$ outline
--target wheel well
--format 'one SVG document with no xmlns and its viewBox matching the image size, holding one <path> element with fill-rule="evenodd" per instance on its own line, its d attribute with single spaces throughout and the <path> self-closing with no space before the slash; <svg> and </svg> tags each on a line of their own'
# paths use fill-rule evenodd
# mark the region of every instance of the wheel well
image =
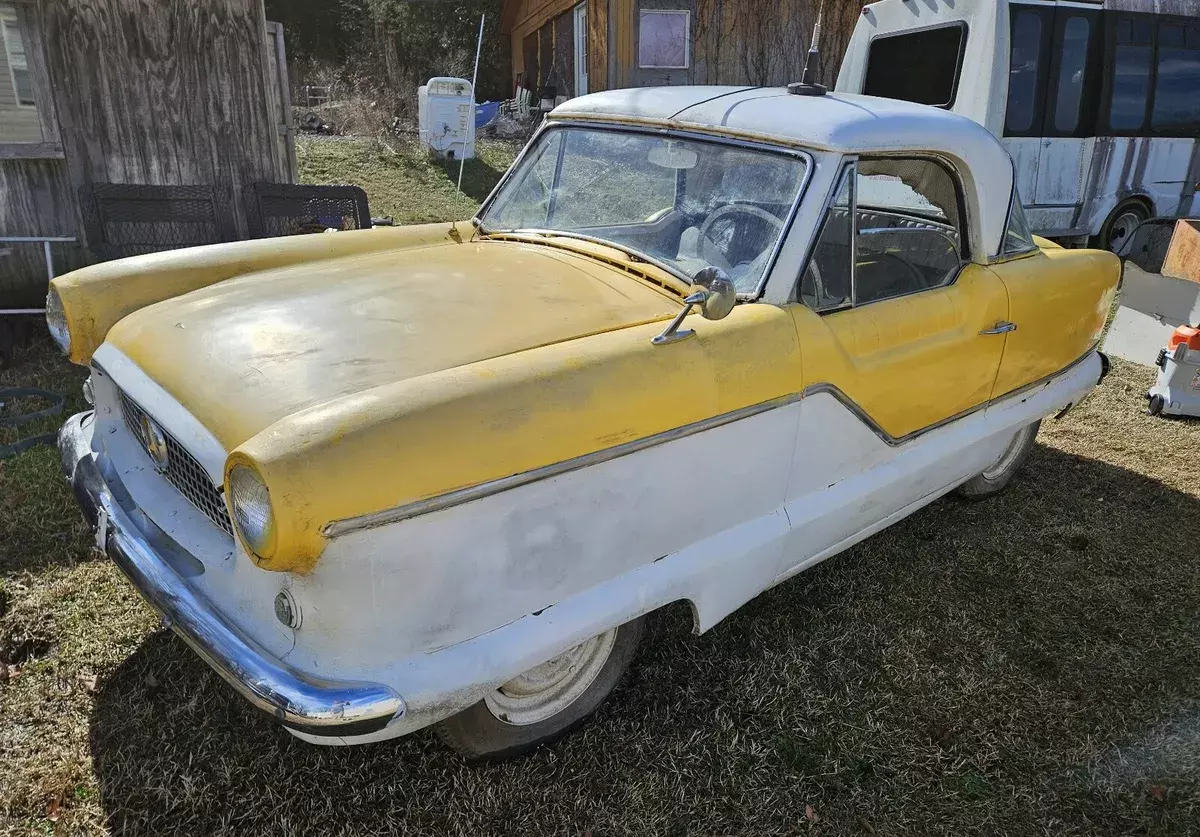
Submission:
<svg viewBox="0 0 1200 837">
<path fill-rule="evenodd" d="M 1107 217 L 1106 222 L 1113 219 L 1119 210 L 1131 203 L 1139 203 L 1146 210 L 1148 217 L 1153 217 L 1155 213 L 1153 201 L 1147 196 L 1139 194 L 1127 196 L 1119 201 L 1114 207 Z"/>
</svg>

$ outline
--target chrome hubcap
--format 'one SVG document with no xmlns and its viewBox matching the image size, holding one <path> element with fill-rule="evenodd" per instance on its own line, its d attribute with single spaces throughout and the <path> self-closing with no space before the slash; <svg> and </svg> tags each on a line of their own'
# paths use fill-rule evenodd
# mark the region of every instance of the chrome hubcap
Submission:
<svg viewBox="0 0 1200 837">
<path fill-rule="evenodd" d="M 1030 436 L 1033 427 L 1027 427 L 1018 431 L 995 463 L 982 472 L 985 479 L 994 480 L 1003 474 L 1013 465 Z"/>
<path fill-rule="evenodd" d="M 549 719 L 568 707 L 583 694 L 596 678 L 610 655 L 616 639 L 617 629 L 613 629 L 572 648 L 558 656 L 517 676 L 486 696 L 483 701 L 491 713 L 501 721 L 518 726 L 533 724 Z"/>
</svg>

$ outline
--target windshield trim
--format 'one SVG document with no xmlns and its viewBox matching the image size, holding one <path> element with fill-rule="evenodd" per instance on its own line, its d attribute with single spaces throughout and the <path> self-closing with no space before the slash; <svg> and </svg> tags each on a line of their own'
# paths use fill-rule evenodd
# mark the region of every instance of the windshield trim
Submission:
<svg viewBox="0 0 1200 837">
<path fill-rule="evenodd" d="M 800 159 L 804 164 L 804 171 L 800 183 L 769 258 L 753 291 L 737 293 L 738 301 L 751 301 L 761 297 L 786 242 L 790 236 L 795 218 L 812 177 L 815 164 L 812 154 L 805 149 L 685 129 L 660 128 L 578 120 L 544 121 L 483 202 L 471 221 L 482 234 L 535 234 L 560 236 L 585 240 L 622 251 L 662 269 L 690 284 L 692 280 L 679 269 L 632 248 L 604 239 L 566 231 L 525 228 L 509 230 L 492 230 L 483 221 L 483 217 L 525 158 L 526 154 L 540 141 L 544 133 L 571 128 L 583 128 L 622 133 L 678 138 L 740 147 Z"/>
</svg>

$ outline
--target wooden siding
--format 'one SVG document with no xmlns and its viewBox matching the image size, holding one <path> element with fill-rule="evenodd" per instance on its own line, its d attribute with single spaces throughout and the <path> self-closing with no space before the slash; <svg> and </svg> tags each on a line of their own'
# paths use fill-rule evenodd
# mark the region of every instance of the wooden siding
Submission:
<svg viewBox="0 0 1200 837">
<path fill-rule="evenodd" d="M 799 79 L 821 0 L 791 0 L 787 4 L 772 0 L 587 0 L 589 27 L 589 89 L 596 91 L 614 87 L 631 87 L 667 84 L 740 84 L 779 85 Z M 644 70 L 639 67 L 638 36 L 640 13 L 641 9 L 683 9 L 691 12 L 691 65 L 685 70 Z M 826 3 L 819 78 L 831 85 L 861 8 L 862 0 L 848 0 L 834 4 Z M 510 0 L 503 5 L 504 22 L 513 21 L 510 32 L 515 69 L 522 66 L 522 39 L 573 6 L 572 0 Z"/>
<path fill-rule="evenodd" d="M 0 160 L 0 235 L 72 237 L 76 235 L 76 204 L 71 193 L 65 160 Z M 46 292 L 46 275 L 41 244 L 0 244 L 10 254 L 0 257 L 0 308 L 35 308 L 43 306 Z M 84 264 L 82 249 L 75 245 L 55 244 L 52 249 L 56 269 L 60 274 Z"/>
<path fill-rule="evenodd" d="M 587 16 L 588 22 L 588 85 L 590 93 L 608 89 L 608 0 L 588 0 Z"/>
<path fill-rule="evenodd" d="M 262 0 L 174 0 L 148 5 L 138 0 L 41 0 L 45 34 L 45 47 L 73 188 L 79 189 L 98 182 L 168 185 L 214 184 L 236 196 L 247 182 L 278 181 L 287 164 L 282 161 L 268 83 Z M 246 234 L 245 220 L 239 207 L 234 213 L 238 233 Z"/>
<path fill-rule="evenodd" d="M 554 21 L 553 46 L 553 61 L 550 74 L 551 83 L 556 85 L 558 96 L 574 97 L 575 93 L 575 61 L 574 10 L 573 9 L 559 15 Z"/>
<path fill-rule="evenodd" d="M 4 159 L 0 153 L 0 235 L 61 235 L 85 238 L 78 197 L 94 183 L 127 183 L 157 185 L 214 185 L 233 210 L 233 223 L 239 235 L 246 235 L 247 227 L 240 200 L 241 187 L 252 182 L 288 182 L 292 178 L 285 144 L 280 142 L 279 102 L 271 90 L 275 68 L 268 50 L 263 0 L 32 0 L 24 8 L 36 12 L 41 31 L 39 60 L 44 53 L 44 77 L 50 81 L 44 114 L 61 145 L 56 160 Z M 45 269 L 26 252 L 36 249 L 21 245 L 0 260 L 0 300 L 45 298 Z M 34 44 L 25 45 L 34 61 Z"/>
</svg>

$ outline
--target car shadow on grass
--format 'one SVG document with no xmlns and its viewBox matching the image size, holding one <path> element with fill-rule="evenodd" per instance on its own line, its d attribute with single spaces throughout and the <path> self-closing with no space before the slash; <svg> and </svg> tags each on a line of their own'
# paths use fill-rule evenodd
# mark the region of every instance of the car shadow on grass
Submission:
<svg viewBox="0 0 1200 837">
<path fill-rule="evenodd" d="M 690 635 L 686 607 L 653 619 L 646 645 L 615 696 L 579 734 L 512 764 L 465 765 L 428 731 L 399 740 L 355 748 L 319 748 L 299 742 L 252 709 L 168 632 L 158 632 L 101 683 L 91 721 L 91 750 L 109 825 L 118 834 L 349 833 L 727 834 L 820 832 L 830 834 L 1195 834 L 1200 816 L 1200 619 L 1200 557 L 1194 543 L 1200 500 L 1123 468 L 1039 446 L 1005 495 L 977 504 L 948 498 L 755 600 L 703 637 Z"/>
<path fill-rule="evenodd" d="M 462 193 L 481 203 L 492 191 L 506 170 L 501 170 L 494 167 L 479 156 L 462 161 Z M 440 160 L 437 165 L 445 174 L 452 185 L 457 186 L 459 177 L 460 160 Z"/>
</svg>

